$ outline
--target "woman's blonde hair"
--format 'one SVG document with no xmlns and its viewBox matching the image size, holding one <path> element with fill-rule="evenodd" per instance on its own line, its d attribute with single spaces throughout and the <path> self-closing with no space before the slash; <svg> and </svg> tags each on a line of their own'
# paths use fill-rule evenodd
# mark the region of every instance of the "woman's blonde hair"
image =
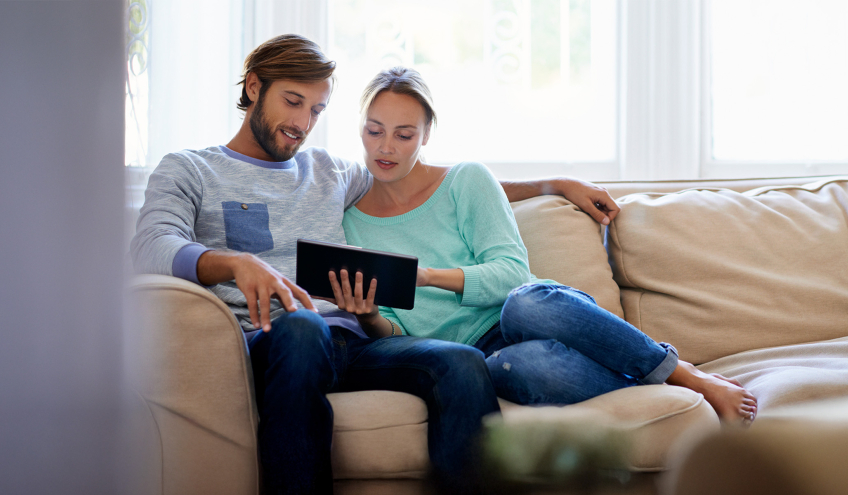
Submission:
<svg viewBox="0 0 848 495">
<path fill-rule="evenodd" d="M 420 73 L 414 69 L 402 67 L 395 67 L 379 72 L 371 81 L 364 90 L 360 100 L 361 120 L 360 125 L 364 125 L 367 112 L 376 97 L 381 93 L 387 91 L 412 97 L 420 103 L 425 113 L 425 128 L 429 128 L 431 123 L 435 126 L 437 118 L 434 108 L 433 99 L 429 89 Z"/>
</svg>

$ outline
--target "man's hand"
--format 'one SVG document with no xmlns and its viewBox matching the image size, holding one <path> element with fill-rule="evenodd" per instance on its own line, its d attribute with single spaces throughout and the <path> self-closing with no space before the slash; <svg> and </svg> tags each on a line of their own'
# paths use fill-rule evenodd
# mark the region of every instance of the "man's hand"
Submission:
<svg viewBox="0 0 848 495">
<path fill-rule="evenodd" d="M 578 179 L 569 178 L 560 180 L 560 193 L 568 200 L 577 206 L 584 212 L 590 215 L 594 220 L 603 225 L 608 225 L 616 217 L 620 210 L 620 208 L 605 188 Z"/>
<path fill-rule="evenodd" d="M 619 206 L 609 194 L 605 188 L 577 179 L 564 177 L 550 179 L 514 182 L 500 181 L 510 203 L 542 195 L 561 195 L 574 204 L 600 224 L 607 225 L 616 217 L 620 210 Z"/>
<path fill-rule="evenodd" d="M 214 251 L 209 251 L 200 256 L 197 268 L 199 281 L 205 285 L 209 285 L 233 279 L 246 298 L 252 325 L 256 328 L 267 332 L 271 330 L 270 309 L 270 299 L 273 297 L 278 299 L 286 311 L 292 312 L 298 309 L 294 301 L 300 301 L 305 308 L 316 312 L 316 310 L 308 294 L 264 261 L 249 253 L 221 253 Z"/>
</svg>

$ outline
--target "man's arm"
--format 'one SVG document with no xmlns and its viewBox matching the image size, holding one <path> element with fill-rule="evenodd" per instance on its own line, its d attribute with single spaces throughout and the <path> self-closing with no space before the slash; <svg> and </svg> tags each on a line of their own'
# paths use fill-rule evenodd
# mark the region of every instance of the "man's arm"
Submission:
<svg viewBox="0 0 848 495">
<path fill-rule="evenodd" d="M 607 225 L 613 220 L 620 210 L 619 206 L 604 188 L 578 179 L 563 177 L 529 181 L 499 181 L 510 202 L 520 201 L 541 195 L 561 195 L 588 214 L 600 224 Z"/>
<path fill-rule="evenodd" d="M 194 165 L 176 154 L 166 156 L 151 176 L 145 195 L 145 202 L 140 211 L 136 234 L 130 244 L 135 270 L 140 273 L 152 273 L 175 276 L 207 286 L 232 280 L 245 295 L 253 327 L 270 331 L 270 297 L 277 297 L 287 311 L 296 310 L 292 298 L 299 300 L 307 309 L 314 309 L 314 305 L 306 293 L 268 264 L 249 253 L 212 251 L 195 241 L 194 220 L 202 198 L 202 178 Z"/>
<path fill-rule="evenodd" d="M 201 284 L 208 286 L 227 281 L 233 280 L 246 298 L 252 324 L 256 329 L 260 328 L 267 332 L 271 329 L 270 314 L 270 298 L 275 297 L 280 300 L 284 309 L 289 312 L 297 311 L 294 299 L 300 301 L 306 309 L 316 311 L 308 294 L 264 261 L 250 253 L 234 252 L 222 252 L 211 250 L 203 253 L 197 261 L 197 277 Z"/>
</svg>

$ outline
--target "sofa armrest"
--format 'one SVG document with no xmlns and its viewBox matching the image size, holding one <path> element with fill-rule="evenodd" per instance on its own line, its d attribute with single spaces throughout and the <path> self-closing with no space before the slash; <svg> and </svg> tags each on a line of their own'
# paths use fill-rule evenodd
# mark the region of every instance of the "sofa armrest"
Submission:
<svg viewBox="0 0 848 495">
<path fill-rule="evenodd" d="M 713 494 L 740 495 L 766 494 L 773 495 L 792 495 L 802 493 L 812 495 L 842 495 L 848 483 L 848 471 L 843 467 L 848 456 L 848 398 L 842 398 L 783 409 L 786 413 L 758 418 L 749 431 L 727 430 L 706 436 L 684 448 L 669 472 L 665 493 L 685 495 Z"/>
<path fill-rule="evenodd" d="M 162 450 L 162 494 L 212 493 L 259 493 L 259 467 L 256 438 L 258 415 L 254 396 L 252 372 L 243 333 L 228 307 L 208 290 L 179 278 L 157 275 L 143 275 L 135 278 L 129 289 L 129 313 L 125 351 L 130 381 L 143 399 L 157 431 L 147 434 L 157 436 Z"/>
</svg>

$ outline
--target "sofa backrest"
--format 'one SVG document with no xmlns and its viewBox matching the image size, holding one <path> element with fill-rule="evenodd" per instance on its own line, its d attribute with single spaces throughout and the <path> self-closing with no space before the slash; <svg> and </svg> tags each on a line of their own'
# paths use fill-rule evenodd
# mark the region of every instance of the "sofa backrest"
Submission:
<svg viewBox="0 0 848 495">
<path fill-rule="evenodd" d="M 513 209 L 522 239 L 527 247 L 531 272 L 539 278 L 552 279 L 583 291 L 593 296 L 600 306 L 621 317 L 624 315 L 620 300 L 619 287 L 613 279 L 603 242 L 603 228 L 587 214 L 560 196 L 541 196 L 512 204 Z"/>
<path fill-rule="evenodd" d="M 848 335 L 848 178 L 833 178 L 802 186 L 774 186 L 739 192 L 726 189 L 693 189 L 672 193 L 631 194 L 618 199 L 622 210 L 608 231 L 606 242 L 614 278 L 620 287 L 625 318 L 654 339 L 675 344 L 682 358 L 697 364 L 746 350 L 830 339 Z"/>
</svg>

